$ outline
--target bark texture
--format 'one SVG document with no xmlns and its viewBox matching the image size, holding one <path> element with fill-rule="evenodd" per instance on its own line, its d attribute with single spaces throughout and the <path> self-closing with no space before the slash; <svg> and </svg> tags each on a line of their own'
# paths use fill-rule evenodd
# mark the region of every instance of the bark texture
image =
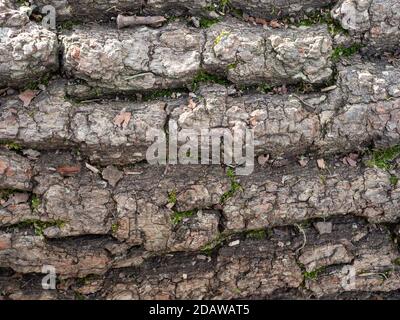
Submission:
<svg viewBox="0 0 400 320">
<path fill-rule="evenodd" d="M 330 58 L 332 47 L 331 39 L 326 28 L 320 27 L 303 30 L 299 29 L 280 31 L 267 30 L 233 21 L 217 24 L 203 32 L 180 24 L 174 23 L 160 29 L 153 29 L 142 27 L 134 31 L 105 29 L 97 27 L 91 28 L 76 28 L 72 33 L 60 36 L 63 49 L 63 66 L 66 73 L 71 76 L 86 80 L 89 84 L 112 90 L 125 91 L 141 91 L 181 87 L 192 83 L 200 72 L 206 71 L 213 75 L 224 76 L 235 84 L 251 85 L 266 81 L 273 84 L 306 82 L 313 83 L 320 83 L 329 79 L 332 73 Z"/>
<path fill-rule="evenodd" d="M 397 50 L 399 45 L 400 27 L 400 3 L 395 0 L 369 0 L 365 1 L 361 0 L 340 0 L 332 11 L 332 17 L 338 21 L 344 29 L 349 30 L 353 36 L 359 36 L 364 44 L 376 50 Z"/>
<path fill-rule="evenodd" d="M 399 299 L 400 285 L 398 240 L 400 233 L 400 63 L 396 52 L 399 41 L 398 0 L 347 1 L 289 0 L 216 1 L 136 0 L 33 1 L 29 8 L 10 0 L 0 0 L 0 299 L 303 299 Z M 146 161 L 155 147 L 153 132 L 173 140 L 176 134 L 178 148 L 187 146 L 189 129 L 200 135 L 204 129 L 231 133 L 248 128 L 254 132 L 255 165 L 250 175 L 237 175 L 238 163 L 194 165 L 204 147 L 180 149 L 179 164 L 151 164 Z M 118 31 L 113 18 L 120 14 L 168 18 L 163 28 L 138 26 Z M 56 5 L 58 26 L 53 32 L 41 26 L 39 11 L 44 4 Z M 55 290 L 46 290 L 41 286 L 45 266 L 54 266 L 58 280 Z M 310 26 L 295 27 L 293 23 L 304 18 L 319 21 Z M 350 34 L 334 26 L 327 12 Z M 367 47 L 356 54 L 354 42 Z M 218 137 L 219 148 L 229 144 Z"/>
<path fill-rule="evenodd" d="M 149 0 L 145 1 L 139 0 L 115 0 L 111 1 L 99 0 L 62 0 L 64 1 L 54 0 L 45 1 L 39 0 L 35 0 L 32 2 L 40 8 L 46 5 L 53 5 L 59 13 L 59 18 L 61 22 L 69 19 L 75 19 L 83 21 L 92 21 L 102 19 L 108 19 L 121 13 L 153 15 L 185 16 L 190 15 L 214 18 L 221 17 L 221 14 L 224 9 L 221 5 L 221 1 L 213 0 Z M 246 14 L 256 17 L 273 19 L 314 12 L 327 7 L 337 1 L 331 0 L 327 1 L 317 0 L 255 0 L 247 1 L 231 0 L 229 6 Z"/>
</svg>

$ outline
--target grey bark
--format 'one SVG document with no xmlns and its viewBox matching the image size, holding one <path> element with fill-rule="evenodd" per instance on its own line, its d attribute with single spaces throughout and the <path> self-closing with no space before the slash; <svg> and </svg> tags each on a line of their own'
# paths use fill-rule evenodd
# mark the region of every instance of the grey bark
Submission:
<svg viewBox="0 0 400 320">
<path fill-rule="evenodd" d="M 380 52 L 398 50 L 400 33 L 400 3 L 396 0 L 369 0 L 365 1 L 361 0 L 342 0 L 332 9 L 332 17 L 338 21 L 344 29 L 349 30 L 353 37 L 359 36 L 362 40 L 363 44 L 371 50 Z"/>
<path fill-rule="evenodd" d="M 275 95 L 246 95 L 241 97 L 231 90 L 221 86 L 204 87 L 198 93 L 197 98 L 182 98 L 163 101 L 141 102 L 135 103 L 116 101 L 90 102 L 82 104 L 76 103 L 64 97 L 68 88 L 63 81 L 57 81 L 32 101 L 29 107 L 23 108 L 22 103 L 15 95 L 1 100 L 3 107 L 0 113 L 0 139 L 5 142 L 18 142 L 25 146 L 48 150 L 77 148 L 93 162 L 105 165 L 112 164 L 124 165 L 144 160 L 146 156 L 146 152 L 153 142 L 146 139 L 146 133 L 151 129 L 164 130 L 169 118 L 177 121 L 179 130 L 186 129 L 229 128 L 232 132 L 236 128 L 254 129 L 256 144 L 255 155 L 268 154 L 272 157 L 288 157 L 299 156 L 310 151 L 316 154 L 329 155 L 364 149 L 372 143 L 381 148 L 396 145 L 399 140 L 398 122 L 399 118 L 400 75 L 398 69 L 377 64 L 355 62 L 353 67 L 340 67 L 337 88 L 330 92 L 300 95 L 295 94 Z"/>
<path fill-rule="evenodd" d="M 328 80 L 332 74 L 330 58 L 332 50 L 332 42 L 326 27 L 286 30 L 268 30 L 234 21 L 217 24 L 209 29 L 201 30 L 190 28 L 178 23 L 173 23 L 163 28 L 155 30 L 143 27 L 133 31 L 105 29 L 100 27 L 86 28 L 75 28 L 73 32 L 60 37 L 63 49 L 63 68 L 67 75 L 86 80 L 88 84 L 113 91 L 123 92 L 144 91 L 167 88 L 174 88 L 190 85 L 196 79 L 196 75 L 204 69 L 214 75 L 225 76 L 235 84 L 248 85 L 266 82 L 274 84 L 306 82 L 313 83 L 322 83 Z"/>
<path fill-rule="evenodd" d="M 353 219 L 332 219 L 333 228 L 330 234 L 320 235 L 312 226 L 297 228 L 277 228 L 270 231 L 269 236 L 265 239 L 240 238 L 238 245 L 231 247 L 227 245 L 230 240 L 238 239 L 238 235 L 231 236 L 213 257 L 196 254 L 180 253 L 162 257 L 145 257 L 133 268 L 115 269 L 105 275 L 104 270 L 112 265 L 113 255 L 107 259 L 100 248 L 107 247 L 106 240 L 95 240 L 61 245 L 57 244 L 45 244 L 40 238 L 15 234 L 1 234 L 0 251 L 2 265 L 14 267 L 25 272 L 30 269 L 22 267 L 24 261 L 32 263 L 24 252 L 28 246 L 39 258 L 47 254 L 55 265 L 62 256 L 61 276 L 79 277 L 89 273 L 95 275 L 83 281 L 73 277 L 50 293 L 46 292 L 40 288 L 40 278 L 32 277 L 28 287 L 20 288 L 21 282 L 16 275 L 0 282 L 1 291 L 10 299 L 41 299 L 73 298 L 75 291 L 92 298 L 121 299 L 205 299 L 272 298 L 283 291 L 287 292 L 286 297 L 291 297 L 291 292 L 296 298 L 319 297 L 337 297 L 344 293 L 354 293 L 356 298 L 358 292 L 389 292 L 399 289 L 399 270 L 394 261 L 399 258 L 399 253 L 386 227 L 372 227 L 361 220 Z M 355 268 L 355 287 L 345 287 L 347 276 L 344 267 Z M 315 271 L 315 277 L 311 278 L 307 275 L 306 270 Z M 32 266 L 32 270 L 40 269 Z M 304 280 L 305 287 L 301 288 Z"/>
</svg>

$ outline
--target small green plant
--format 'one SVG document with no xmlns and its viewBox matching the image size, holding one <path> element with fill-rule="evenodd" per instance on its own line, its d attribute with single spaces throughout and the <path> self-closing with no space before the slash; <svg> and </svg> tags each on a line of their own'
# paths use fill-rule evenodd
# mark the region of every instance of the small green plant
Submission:
<svg viewBox="0 0 400 320">
<path fill-rule="evenodd" d="M 327 9 L 319 12 L 317 11 L 313 13 L 308 14 L 307 18 L 300 20 L 296 25 L 300 27 L 301 26 L 311 26 L 315 25 L 326 24 L 330 33 L 333 35 L 340 34 L 338 33 L 344 34 L 348 34 L 348 31 L 344 29 L 343 28 L 336 20 L 332 18 L 329 8 Z"/>
<path fill-rule="evenodd" d="M 8 200 L 9 196 L 17 192 L 16 190 L 10 189 L 2 189 L 4 190 L 0 190 L 0 199 L 4 200 Z"/>
<path fill-rule="evenodd" d="M 200 28 L 208 28 L 215 24 L 219 22 L 219 19 L 212 19 L 203 17 L 203 18 L 200 19 Z"/>
<path fill-rule="evenodd" d="M 358 44 L 355 44 L 349 47 L 341 46 L 335 47 L 332 53 L 332 60 L 336 61 L 340 59 L 342 57 L 349 57 L 357 53 L 362 47 L 362 46 Z"/>
<path fill-rule="evenodd" d="M 373 151 L 371 157 L 371 159 L 366 162 L 366 165 L 370 167 L 376 167 L 385 170 L 390 170 L 394 167 L 393 166 L 391 162 L 397 158 L 400 154 L 400 145 L 397 145 L 392 147 L 384 149 L 378 149 Z"/>
<path fill-rule="evenodd" d="M 195 211 L 194 210 L 189 210 L 191 211 L 176 212 L 175 211 L 171 217 L 171 221 L 173 225 L 177 225 L 182 222 L 185 218 L 188 218 L 194 215 L 195 213 Z"/>
<path fill-rule="evenodd" d="M 39 85 L 43 84 L 42 85 L 48 86 L 52 77 L 52 75 L 51 73 L 47 73 L 38 79 L 39 80 L 32 81 L 25 86 L 24 89 L 25 90 L 38 90 L 39 86 Z"/>
<path fill-rule="evenodd" d="M 31 199 L 31 208 L 33 211 L 37 211 L 40 205 L 40 199 L 36 196 L 38 195 L 33 195 Z"/>
<path fill-rule="evenodd" d="M 321 272 L 323 272 L 325 268 L 323 267 L 316 269 L 308 272 L 306 271 L 303 272 L 304 279 L 307 280 L 316 280 Z"/>
<path fill-rule="evenodd" d="M 146 101 L 156 100 L 162 98 L 171 98 L 174 93 L 174 90 L 168 89 L 160 89 L 147 94 L 143 97 L 143 100 Z"/>
<path fill-rule="evenodd" d="M 267 84 L 262 84 L 258 86 L 257 90 L 261 92 L 262 93 L 268 93 L 272 91 L 273 89 L 273 87 L 271 85 Z"/>
<path fill-rule="evenodd" d="M 10 142 L 5 144 L 6 148 L 8 148 L 10 150 L 14 151 L 18 151 L 22 150 L 22 146 L 19 144 L 15 142 Z"/>
<path fill-rule="evenodd" d="M 220 201 L 221 204 L 224 204 L 229 198 L 233 197 L 233 196 L 237 191 L 242 190 L 242 189 L 241 185 L 237 182 L 234 172 L 235 171 L 231 168 L 228 168 L 227 172 L 227 176 L 230 178 L 231 184 L 230 190 L 229 190 L 222 195 Z"/>
<path fill-rule="evenodd" d="M 396 186 L 399 180 L 399 178 L 397 176 L 393 175 L 391 175 L 390 178 L 390 183 L 394 186 Z"/>
<path fill-rule="evenodd" d="M 65 222 L 61 220 L 49 221 L 43 221 L 31 219 L 23 221 L 16 225 L 16 227 L 20 228 L 24 228 L 33 227 L 36 235 L 39 236 L 43 236 L 44 234 L 44 230 L 50 227 L 56 226 L 60 228 L 62 228 L 65 224 Z"/>
<path fill-rule="evenodd" d="M 86 300 L 86 297 L 82 294 L 76 291 L 74 294 L 75 294 L 75 300 Z"/>
<path fill-rule="evenodd" d="M 65 21 L 60 24 L 60 28 L 63 30 L 72 30 L 74 26 L 78 25 L 80 23 L 77 21 L 72 20 L 68 20 L 66 21 Z"/>
<path fill-rule="evenodd" d="M 177 200 L 177 197 L 176 190 L 174 190 L 168 193 L 168 203 L 172 204 L 176 204 Z"/>
<path fill-rule="evenodd" d="M 265 239 L 267 236 L 267 234 L 265 230 L 250 230 L 252 231 L 248 231 L 246 235 L 247 237 L 247 238 L 259 240 Z"/>
<path fill-rule="evenodd" d="M 115 234 L 118 230 L 119 226 L 118 223 L 114 223 L 111 225 L 111 229 L 112 233 L 113 233 Z"/>
<path fill-rule="evenodd" d="M 400 266 L 400 257 L 396 258 L 396 259 L 392 261 L 392 263 L 398 266 Z"/>
<path fill-rule="evenodd" d="M 229 70 L 232 70 L 236 68 L 238 64 L 237 62 L 233 63 L 232 63 L 227 66 L 228 71 Z"/>
<path fill-rule="evenodd" d="M 221 78 L 215 75 L 212 75 L 208 73 L 203 70 L 200 70 L 193 79 L 192 86 L 193 91 L 197 90 L 200 84 L 203 83 L 215 83 L 219 84 L 226 85 L 230 82 L 229 81 L 223 78 Z"/>
<path fill-rule="evenodd" d="M 226 233 L 222 233 L 217 236 L 217 237 L 206 244 L 201 248 L 201 252 L 204 254 L 209 256 L 215 248 L 219 246 L 224 242 L 231 237 L 232 234 Z"/>
</svg>

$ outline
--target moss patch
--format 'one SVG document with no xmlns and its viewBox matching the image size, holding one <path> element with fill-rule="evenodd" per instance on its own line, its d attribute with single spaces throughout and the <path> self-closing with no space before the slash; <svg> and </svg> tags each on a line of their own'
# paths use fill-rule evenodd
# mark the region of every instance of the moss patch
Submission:
<svg viewBox="0 0 400 320">
<path fill-rule="evenodd" d="M 43 236 L 44 234 L 44 230 L 50 227 L 56 226 L 60 228 L 62 228 L 65 224 L 65 222 L 61 220 L 47 221 L 43 221 L 31 219 L 30 220 L 26 220 L 21 222 L 14 226 L 20 228 L 24 228 L 33 227 L 36 235 L 39 236 Z"/>
<path fill-rule="evenodd" d="M 196 212 L 195 210 L 189 210 L 191 211 L 175 212 L 173 213 L 171 217 L 171 222 L 173 225 L 177 225 L 183 221 L 186 218 L 192 217 Z"/>
<path fill-rule="evenodd" d="M 7 149 L 14 151 L 20 151 L 22 150 L 22 146 L 19 144 L 15 142 L 9 142 L 4 144 Z"/>
<path fill-rule="evenodd" d="M 349 57 L 357 53 L 362 47 L 362 46 L 358 44 L 353 44 L 355 45 L 349 46 L 351 47 L 339 46 L 333 49 L 333 51 L 331 57 L 333 61 L 337 61 L 342 57 Z"/>
<path fill-rule="evenodd" d="M 260 240 L 265 239 L 267 236 L 267 234 L 265 230 L 252 230 L 247 232 L 246 237 L 251 239 Z"/>
<path fill-rule="evenodd" d="M 228 80 L 215 75 L 212 75 L 203 70 L 200 70 L 193 79 L 192 86 L 193 91 L 197 90 L 200 84 L 205 83 L 215 83 L 223 85 L 225 85 L 230 84 Z"/>
<path fill-rule="evenodd" d="M 176 190 L 174 190 L 168 193 L 168 203 L 172 204 L 176 204 L 177 200 L 177 197 Z"/>
<path fill-rule="evenodd" d="M 39 198 L 35 195 L 33 195 L 31 199 L 31 209 L 35 212 L 37 211 L 39 207 L 41 202 Z"/>
<path fill-rule="evenodd" d="M 372 152 L 371 159 L 366 162 L 366 165 L 370 167 L 376 167 L 385 170 L 391 170 L 393 167 L 392 161 L 396 159 L 400 154 L 400 145 L 398 145 L 385 149 L 377 149 Z"/>
<path fill-rule="evenodd" d="M 319 274 L 323 272 L 326 269 L 323 267 L 316 269 L 309 272 L 305 271 L 303 273 L 304 279 L 307 280 L 316 280 L 318 278 Z"/>
<path fill-rule="evenodd" d="M 203 18 L 205 17 L 201 18 L 199 22 L 200 24 L 200 28 L 208 28 L 219 22 L 219 19 L 217 19 Z"/>
<path fill-rule="evenodd" d="M 242 188 L 240 184 L 237 181 L 236 177 L 232 168 L 228 168 L 227 172 L 227 176 L 230 178 L 231 184 L 230 190 L 229 190 L 222 195 L 220 201 L 221 204 L 224 204 L 229 198 L 233 197 L 233 196 L 237 191 L 242 190 Z"/>
</svg>

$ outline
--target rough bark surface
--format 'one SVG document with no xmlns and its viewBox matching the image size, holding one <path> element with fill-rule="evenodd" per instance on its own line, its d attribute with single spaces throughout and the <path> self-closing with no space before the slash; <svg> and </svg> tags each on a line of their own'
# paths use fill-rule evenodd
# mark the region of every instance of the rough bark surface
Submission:
<svg viewBox="0 0 400 320">
<path fill-rule="evenodd" d="M 203 31 L 175 23 L 156 30 L 144 27 L 134 30 L 113 30 L 109 28 L 75 28 L 72 33 L 60 36 L 63 49 L 63 66 L 66 73 L 71 76 L 86 80 L 89 84 L 112 90 L 125 91 L 144 91 L 154 89 L 173 88 L 185 86 L 196 80 L 196 74 L 205 70 L 214 75 L 225 76 L 235 84 L 251 85 L 266 81 L 274 84 L 306 82 L 313 83 L 320 83 L 329 79 L 332 73 L 330 58 L 332 47 L 331 39 L 325 27 L 279 31 L 267 30 L 233 21 L 226 23 L 220 23 Z"/>
<path fill-rule="evenodd" d="M 396 0 L 340 0 L 332 10 L 332 17 L 336 19 L 344 29 L 348 30 L 352 35 L 361 37 L 363 43 L 368 46 L 380 51 L 385 50 L 397 50 L 399 45 L 400 27 L 400 3 Z"/>
<path fill-rule="evenodd" d="M 59 18 L 61 22 L 69 19 L 75 19 L 83 21 L 93 21 L 101 19 L 108 19 L 120 13 L 155 15 L 183 16 L 190 15 L 216 18 L 220 17 L 224 8 L 221 7 L 221 2 L 216 0 L 146 0 L 115 0 L 111 1 L 99 0 L 65 0 L 61 1 L 57 0 L 33 0 L 33 4 L 37 5 L 40 8 L 46 5 L 53 5 L 59 13 Z M 243 11 L 243 13 L 256 17 L 272 19 L 298 15 L 304 13 L 310 13 L 326 7 L 336 2 L 333 0 L 292 0 L 288 1 L 276 0 L 256 0 L 246 1 L 232 0 L 229 5 L 233 8 Z"/>
<path fill-rule="evenodd" d="M 398 239 L 400 235 L 400 81 L 398 0 L 347 1 L 291 0 L 212 1 L 160 0 L 136 1 L 130 0 L 32 1 L 30 8 L 10 0 L 0 0 L 0 299 L 289 299 L 399 299 L 400 284 Z M 255 166 L 249 175 L 238 175 L 237 164 L 194 164 L 204 149 L 182 149 L 178 158 L 190 164 L 175 164 L 172 152 L 168 164 L 151 164 L 146 161 L 155 147 L 153 133 L 173 139 L 177 133 L 178 147 L 187 146 L 187 129 L 199 134 L 205 129 L 234 134 L 238 129 L 254 131 Z M 114 18 L 119 14 L 155 15 L 168 18 L 164 26 L 157 28 L 138 26 L 117 31 Z M 39 12 L 45 3 L 56 6 L 58 27 L 51 31 L 41 25 Z M 55 290 L 44 290 L 41 285 L 45 265 L 55 267 L 58 282 Z M 295 27 L 302 18 L 310 26 Z M 354 43 L 367 47 L 356 53 Z M 217 145 L 223 148 L 228 142 L 219 138 Z"/>
<path fill-rule="evenodd" d="M 376 146 L 385 147 L 396 145 L 399 141 L 400 99 L 400 73 L 397 68 L 371 63 L 358 63 L 354 60 L 354 66 L 340 67 L 338 75 L 337 88 L 327 93 L 271 95 L 252 94 L 241 96 L 235 91 L 222 86 L 210 86 L 200 89 L 196 98 L 181 97 L 175 100 L 140 102 L 135 103 L 116 101 L 89 102 L 82 104 L 74 102 L 64 96 L 70 87 L 63 81 L 55 81 L 32 101 L 28 107 L 23 107 L 23 102 L 15 95 L 0 100 L 3 106 L 0 115 L 0 140 L 7 142 L 18 142 L 25 146 L 42 149 L 77 148 L 94 162 L 104 164 L 127 164 L 144 160 L 146 156 L 146 151 L 154 141 L 146 139 L 146 133 L 150 128 L 163 130 L 169 119 L 177 121 L 179 131 L 187 129 L 228 128 L 233 130 L 243 128 L 253 129 L 255 137 L 255 151 L 257 155 L 266 154 L 273 156 L 299 156 L 310 151 L 323 155 L 355 151 L 369 145 L 373 142 Z M 120 116 L 127 121 L 122 122 L 118 120 Z"/>
</svg>

